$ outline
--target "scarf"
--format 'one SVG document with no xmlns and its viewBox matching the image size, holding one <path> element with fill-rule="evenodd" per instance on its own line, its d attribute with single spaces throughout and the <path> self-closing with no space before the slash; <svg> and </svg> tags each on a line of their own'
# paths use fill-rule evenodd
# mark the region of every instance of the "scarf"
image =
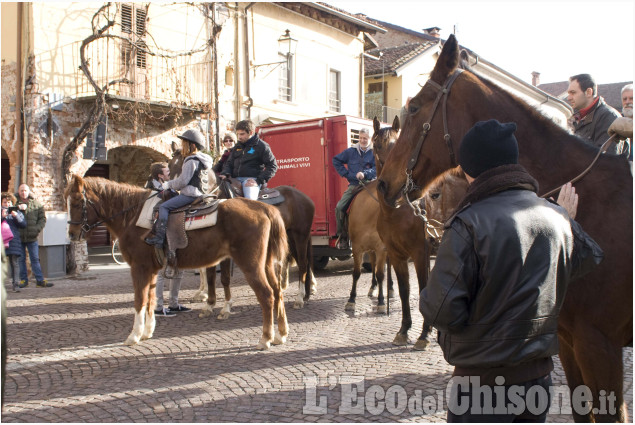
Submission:
<svg viewBox="0 0 635 425">
<path fill-rule="evenodd" d="M 591 110 L 598 104 L 600 98 L 599 96 L 595 98 L 595 100 L 588 107 L 584 108 L 576 113 L 574 116 L 577 122 L 581 121 L 587 115 L 588 115 Z"/>
<path fill-rule="evenodd" d="M 468 205 L 477 202 L 500 192 L 511 189 L 530 190 L 534 192 L 538 192 L 538 183 L 520 164 L 510 164 L 493 168 L 484 172 L 475 179 L 469 186 L 464 198 L 460 201 L 453 214 L 446 224 L 447 227 L 458 213 L 458 212 Z"/>
</svg>

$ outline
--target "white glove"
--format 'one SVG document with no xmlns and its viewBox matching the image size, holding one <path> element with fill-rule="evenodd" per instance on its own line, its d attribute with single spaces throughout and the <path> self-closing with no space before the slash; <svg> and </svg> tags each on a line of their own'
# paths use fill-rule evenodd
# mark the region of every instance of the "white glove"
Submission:
<svg viewBox="0 0 635 425">
<path fill-rule="evenodd" d="M 162 186 L 163 190 L 165 190 L 169 189 L 169 187 L 168 182 L 162 182 Z"/>
</svg>

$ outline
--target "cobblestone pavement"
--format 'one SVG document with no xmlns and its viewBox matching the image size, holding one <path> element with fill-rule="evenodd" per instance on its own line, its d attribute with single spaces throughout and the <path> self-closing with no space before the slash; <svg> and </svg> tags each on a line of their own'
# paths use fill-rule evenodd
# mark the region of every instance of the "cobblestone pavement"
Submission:
<svg viewBox="0 0 635 425">
<path fill-rule="evenodd" d="M 169 318 L 158 318 L 154 338 L 129 348 L 122 344 L 133 327 L 133 297 L 128 267 L 107 265 L 95 267 L 81 277 L 56 280 L 54 288 L 46 289 L 30 287 L 17 294 L 8 292 L 8 365 L 2 422 L 145 422 L 149 421 L 214 422 L 445 422 L 445 388 L 452 372 L 435 341 L 425 352 L 412 351 L 412 347 L 394 347 L 391 342 L 399 327 L 402 306 L 396 297 L 391 304 L 391 316 L 377 315 L 373 310 L 375 302 L 366 296 L 370 283 L 370 274 L 365 272 L 360 280 L 356 314 L 346 313 L 344 307 L 350 290 L 352 261 L 331 261 L 326 271 L 318 273 L 319 291 L 302 311 L 292 309 L 292 297 L 298 289 L 294 283 L 285 294 L 290 333 L 287 344 L 262 352 L 254 350 L 261 333 L 262 315 L 254 296 L 237 269 L 233 281 L 234 306 L 229 320 L 219 320 L 214 316 L 201 320 L 197 311 L 203 304 L 189 303 L 198 285 L 198 276 L 186 271 L 181 292 L 182 302 L 196 310 Z M 624 350 L 626 399 L 632 419 L 632 348 Z M 346 401 L 356 386 L 346 385 L 350 380 L 363 382 L 364 393 L 349 405 L 362 408 L 362 413 L 346 413 Z M 415 323 L 409 337 L 413 340 L 422 323 L 416 307 L 417 294 L 413 294 L 412 310 Z M 553 375 L 555 385 L 564 385 L 564 375 L 558 360 Z M 548 422 L 571 422 L 570 414 L 548 416 Z M 384 404 L 384 393 L 393 395 Z"/>
</svg>

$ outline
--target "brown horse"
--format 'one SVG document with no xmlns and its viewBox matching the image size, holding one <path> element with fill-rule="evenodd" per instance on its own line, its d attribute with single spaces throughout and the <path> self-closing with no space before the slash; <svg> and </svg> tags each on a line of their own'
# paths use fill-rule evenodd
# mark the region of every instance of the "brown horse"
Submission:
<svg viewBox="0 0 635 425">
<path fill-rule="evenodd" d="M 211 227 L 188 231 L 189 246 L 176 252 L 178 264 L 184 268 L 196 268 L 215 264 L 230 256 L 242 270 L 249 285 L 254 291 L 262 309 L 263 319 L 263 334 L 256 348 L 267 349 L 271 343 L 282 344 L 286 340 L 288 329 L 282 291 L 278 276 L 287 256 L 287 243 L 283 220 L 276 209 L 260 202 L 239 199 L 223 201 L 218 208 L 217 224 Z M 70 219 L 69 236 L 72 240 L 79 240 L 98 223 L 104 223 L 119 240 L 122 255 L 130 266 L 135 295 L 135 319 L 133 329 L 124 344 L 133 345 L 144 339 L 151 339 L 155 326 L 155 286 L 156 276 L 161 267 L 156 258 L 153 247 L 144 243 L 143 236 L 148 230 L 135 226 L 144 202 L 150 195 L 151 191 L 126 184 L 113 182 L 102 178 L 73 176 L 65 191 Z M 274 335 L 274 311 L 278 325 Z"/>
<path fill-rule="evenodd" d="M 292 265 L 294 261 L 299 270 L 298 295 L 294 303 L 294 308 L 302 308 L 312 293 L 315 293 L 317 285 L 312 270 L 312 258 L 311 227 L 315 210 L 315 206 L 313 202 L 306 194 L 290 186 L 280 186 L 275 188 L 284 197 L 284 201 L 276 206 L 280 212 L 285 225 L 289 247 L 289 256 L 287 264 Z M 207 300 L 207 308 L 200 316 L 207 316 L 211 314 L 216 302 L 215 286 L 216 270 L 215 266 L 207 269 L 205 273 L 201 269 L 201 286 L 198 293 L 208 293 L 207 299 L 200 299 L 203 301 Z M 226 260 L 220 264 L 221 270 L 221 282 L 224 288 L 225 304 L 217 318 L 224 319 L 229 317 L 232 304 L 231 292 L 229 288 L 230 282 L 230 261 Z M 169 163 L 171 177 L 180 175 L 183 162 L 180 149 L 173 149 L 173 156 Z M 283 278 L 288 280 L 288 267 L 283 272 Z M 226 197 L 220 192 L 219 197 Z M 209 185 L 213 187 L 216 183 L 216 179 L 213 184 Z"/>
<path fill-rule="evenodd" d="M 368 295 L 373 296 L 375 287 L 378 287 L 378 300 L 377 313 L 381 314 L 386 313 L 386 308 L 383 290 L 384 271 L 387 261 L 386 249 L 377 231 L 376 223 L 379 210 L 376 187 L 377 180 L 364 185 L 363 189 L 352 201 L 348 218 L 348 232 L 351 243 L 354 263 L 353 268 L 353 281 L 349 299 L 345 307 L 346 311 L 355 311 L 357 283 L 361 275 L 362 260 L 365 253 L 369 254 L 372 273 L 372 284 Z M 399 118 L 396 116 L 391 127 L 382 128 L 376 116 L 373 121 L 374 131 L 372 138 L 377 174 L 381 173 L 381 168 L 394 142 L 395 136 L 399 131 Z M 389 297 L 392 291 L 392 281 L 389 279 Z"/>
<path fill-rule="evenodd" d="M 440 173 L 454 166 L 460 139 L 476 122 L 494 118 L 502 122 L 516 121 L 521 164 L 539 181 L 543 193 L 570 181 L 589 165 L 598 153 L 598 149 L 571 135 L 522 101 L 490 82 L 468 71 L 459 72 L 459 47 L 453 35 L 446 42 L 429 80 L 411 101 L 404 128 L 384 167 L 378 188 L 388 205 L 395 206 L 401 203 L 402 194 L 411 191 L 412 184 L 406 176 L 411 175 L 415 185 L 425 188 Z M 559 319 L 560 356 L 571 391 L 583 384 L 590 388 L 594 407 L 600 408 L 601 394 L 616 396 L 617 412 L 605 411 L 584 413 L 574 412 L 575 421 L 626 421 L 626 412 L 623 395 L 623 370 L 622 347 L 632 343 L 633 327 L 633 226 L 632 207 L 633 181 L 628 161 L 624 157 L 604 154 L 598 160 L 589 173 L 575 185 L 580 200 L 576 219 L 605 251 L 604 261 L 595 270 L 573 284 L 567 294 Z"/>
</svg>

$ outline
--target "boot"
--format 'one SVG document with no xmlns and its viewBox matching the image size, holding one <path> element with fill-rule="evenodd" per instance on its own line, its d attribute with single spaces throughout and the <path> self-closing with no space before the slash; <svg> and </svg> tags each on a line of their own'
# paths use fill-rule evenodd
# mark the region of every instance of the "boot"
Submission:
<svg viewBox="0 0 635 425">
<path fill-rule="evenodd" d="M 153 237 L 149 237 L 145 239 L 145 242 L 150 245 L 154 245 L 161 249 L 163 248 L 164 240 L 165 240 L 167 224 L 167 220 L 158 220 L 156 223 L 156 229 Z"/>
</svg>

